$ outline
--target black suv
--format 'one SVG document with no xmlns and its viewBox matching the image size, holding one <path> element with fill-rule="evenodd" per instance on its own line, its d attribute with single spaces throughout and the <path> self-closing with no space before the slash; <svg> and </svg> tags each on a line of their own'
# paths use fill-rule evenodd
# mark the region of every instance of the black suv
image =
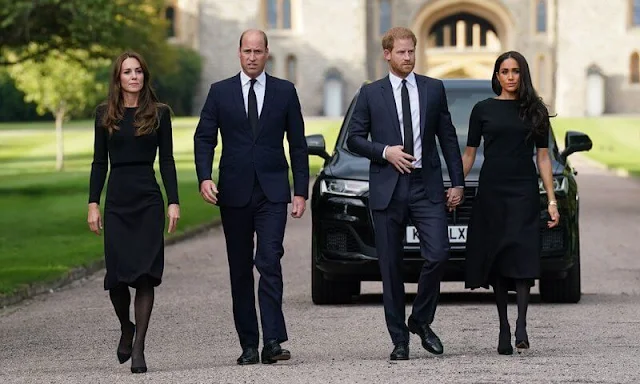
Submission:
<svg viewBox="0 0 640 384">
<path fill-rule="evenodd" d="M 312 299 L 315 304 L 333 304 L 350 302 L 352 296 L 360 294 L 360 281 L 381 281 L 376 253 L 372 217 L 368 204 L 369 160 L 350 152 L 346 144 L 349 123 L 358 94 L 356 94 L 345 116 L 334 150 L 331 155 L 326 152 L 323 135 L 307 135 L 308 154 L 322 157 L 325 162 L 314 183 L 311 202 L 312 212 Z M 572 153 L 591 149 L 592 143 L 588 136 L 580 132 L 568 131 L 565 137 L 565 149 L 559 153 L 553 131 L 549 136 L 549 149 L 552 159 L 555 191 L 562 222 L 555 228 L 549 229 L 544 226 L 540 227 L 541 260 L 542 274 L 539 283 L 541 298 L 544 302 L 577 303 L 581 296 L 578 188 L 574 177 L 576 173 L 566 159 Z M 483 158 L 482 145 L 478 150 L 476 161 L 466 181 L 464 202 L 448 216 L 451 256 L 446 269 L 444 281 L 464 281 L 466 230 L 478 184 L 478 177 Z M 444 82 L 453 123 L 456 128 L 462 153 L 465 145 L 470 112 L 477 102 L 494 96 L 489 80 L 446 79 Z M 404 247 L 404 282 L 416 283 L 423 260 L 420 256 L 417 234 L 412 226 L 408 224 Z M 546 215 L 547 199 L 540 180 L 540 216 Z M 450 184 L 445 164 L 442 160 L 445 190 Z"/>
</svg>

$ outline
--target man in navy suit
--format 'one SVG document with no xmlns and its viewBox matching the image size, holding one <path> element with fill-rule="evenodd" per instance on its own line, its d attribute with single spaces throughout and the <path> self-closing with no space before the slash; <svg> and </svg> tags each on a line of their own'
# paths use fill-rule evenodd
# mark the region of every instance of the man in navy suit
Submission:
<svg viewBox="0 0 640 384">
<path fill-rule="evenodd" d="M 195 165 L 202 197 L 206 202 L 219 205 L 226 242 L 231 282 L 234 319 L 243 353 L 236 362 L 241 365 L 258 363 L 259 332 L 255 304 L 253 266 L 257 268 L 260 275 L 258 294 L 262 328 L 263 344 L 260 360 L 266 364 L 290 359 L 290 353 L 279 345 L 288 339 L 282 308 L 283 284 L 280 260 L 284 253 L 283 240 L 287 216 L 287 204 L 292 203 L 291 215 L 295 218 L 302 218 L 308 196 L 309 166 L 302 113 L 296 90 L 293 83 L 267 75 L 264 70 L 269 55 L 267 35 L 259 30 L 248 30 L 241 35 L 238 53 L 242 70 L 237 76 L 212 84 L 194 136 Z M 212 165 L 219 130 L 223 144 L 219 167 L 218 186 L 212 181 Z M 287 135 L 294 187 L 292 201 L 283 139 Z M 257 246 L 254 258 L 254 232 L 257 237 Z"/>
<path fill-rule="evenodd" d="M 407 360 L 409 355 L 409 332 L 419 335 L 424 348 L 434 354 L 444 353 L 442 343 L 430 327 L 435 315 L 444 263 L 448 257 L 448 241 L 444 186 L 441 171 L 441 164 L 435 141 L 438 138 L 453 186 L 447 192 L 446 203 L 451 210 L 462 201 L 464 185 L 462 162 L 455 129 L 452 124 L 443 83 L 439 80 L 414 74 L 416 36 L 407 28 L 392 28 L 383 37 L 382 44 L 390 72 L 388 76 L 362 87 L 349 126 L 348 146 L 354 152 L 371 160 L 369 201 L 376 237 L 376 247 L 383 283 L 383 299 L 386 322 L 394 347 L 390 360 Z M 415 226 L 419 234 L 421 253 L 425 260 L 419 278 L 417 294 L 407 326 L 405 322 L 405 295 L 402 272 L 403 241 L 408 220 Z"/>
</svg>

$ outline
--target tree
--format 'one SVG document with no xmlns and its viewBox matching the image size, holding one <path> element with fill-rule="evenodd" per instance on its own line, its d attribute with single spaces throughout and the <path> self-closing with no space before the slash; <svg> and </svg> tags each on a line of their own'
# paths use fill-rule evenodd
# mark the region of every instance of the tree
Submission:
<svg viewBox="0 0 640 384">
<path fill-rule="evenodd" d="M 167 25 L 163 15 L 165 0 L 26 0 L 0 0 L 0 65 L 6 65 L 31 59 L 38 61 L 47 57 L 47 53 L 53 51 L 70 51 L 79 50 L 88 52 L 90 58 L 112 58 L 125 48 L 133 48 L 146 53 L 154 53 L 165 50 Z M 38 46 L 38 50 L 26 49 L 34 44 Z"/>
<path fill-rule="evenodd" d="M 53 49 L 39 61 L 30 59 L 14 65 L 9 68 L 9 72 L 15 80 L 17 88 L 25 93 L 25 101 L 37 104 L 37 112 L 42 115 L 49 111 L 55 116 L 55 123 L 57 150 L 56 155 L 56 169 L 60 172 L 63 168 L 63 122 L 67 118 L 85 110 L 88 106 L 96 104 L 105 95 L 107 85 L 103 82 L 96 81 L 95 74 L 99 67 L 109 65 L 109 61 L 96 59 L 90 60 L 87 52 L 77 50 L 65 53 Z M 82 63 L 77 59 L 85 59 Z"/>
</svg>

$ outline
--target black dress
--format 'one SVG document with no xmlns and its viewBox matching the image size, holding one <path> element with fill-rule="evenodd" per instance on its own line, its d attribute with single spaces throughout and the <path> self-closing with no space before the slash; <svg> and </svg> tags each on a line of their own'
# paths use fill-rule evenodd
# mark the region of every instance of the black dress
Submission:
<svg viewBox="0 0 640 384">
<path fill-rule="evenodd" d="M 163 234 L 165 223 L 164 201 L 156 179 L 153 165 L 159 148 L 159 165 L 169 204 L 179 204 L 177 181 L 172 145 L 172 128 L 169 108 L 163 106 L 158 108 L 159 126 L 152 134 L 135 136 L 134 118 L 137 108 L 126 108 L 121 122 L 111 136 L 101 123 L 105 108 L 99 107 L 96 112 L 94 155 L 91 172 L 89 203 L 99 203 L 107 172 L 109 159 L 111 168 L 107 185 L 104 213 L 104 247 L 106 270 L 104 285 L 105 290 L 111 289 L 122 283 L 135 287 L 139 277 L 147 275 L 155 286 L 161 283 L 164 265 L 164 238 Z"/>
<path fill-rule="evenodd" d="M 542 135 L 532 134 L 531 123 L 519 117 L 519 101 L 490 98 L 476 104 L 471 113 L 467 146 L 478 147 L 484 138 L 484 161 L 480 172 L 478 192 L 473 204 L 473 208 L 469 225 L 466 258 L 466 288 L 489 287 L 497 275 L 512 279 L 530 279 L 530 285 L 540 274 L 539 234 L 540 228 L 540 198 L 537 173 L 533 158 L 534 144 L 538 148 L 548 148 L 548 132 Z"/>
</svg>

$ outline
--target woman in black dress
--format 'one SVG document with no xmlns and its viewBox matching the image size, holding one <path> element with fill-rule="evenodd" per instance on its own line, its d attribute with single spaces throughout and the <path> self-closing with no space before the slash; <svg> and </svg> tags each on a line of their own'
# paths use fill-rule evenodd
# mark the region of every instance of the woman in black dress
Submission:
<svg viewBox="0 0 640 384">
<path fill-rule="evenodd" d="M 102 225 L 99 204 L 110 160 L 110 170 L 106 193 L 104 213 L 104 247 L 106 270 L 104 287 L 108 292 L 121 326 L 121 335 L 116 355 L 121 364 L 131 358 L 131 372 L 143 374 L 147 370 L 144 354 L 144 343 L 154 300 L 154 288 L 161 283 L 164 264 L 164 201 L 155 177 L 153 165 L 158 151 L 160 170 L 168 201 L 167 215 L 169 219 L 168 232 L 172 232 L 175 228 L 180 215 L 176 171 L 173 157 L 170 107 L 160 104 L 150 84 L 150 77 L 147 65 L 141 56 L 133 52 L 125 52 L 115 60 L 110 82 L 108 100 L 96 109 L 94 154 L 90 178 L 90 191 L 88 213 L 88 222 L 91 230 L 99 235 Z M 129 310 L 131 299 L 129 287 L 136 288 L 134 308 L 135 324 L 130 321 Z"/>
<path fill-rule="evenodd" d="M 553 187 L 552 167 L 548 151 L 548 138 L 550 126 L 548 111 L 532 85 L 528 64 L 521 54 L 511 51 L 503 54 L 496 59 L 492 81 L 492 87 L 497 97 L 477 102 L 471 113 L 467 146 L 463 154 L 464 175 L 468 174 L 475 160 L 477 148 L 484 138 L 484 159 L 480 175 L 478 192 L 474 202 L 468 237 L 466 263 L 466 287 L 471 289 L 493 285 L 500 322 L 498 354 L 512 354 L 511 333 L 507 315 L 507 291 L 515 289 L 517 297 L 518 315 L 515 332 L 516 346 L 519 352 L 530 347 L 526 328 L 526 316 L 531 285 L 540 272 L 539 234 L 540 224 L 540 199 L 536 167 L 532 159 L 535 149 L 537 165 L 547 194 L 549 221 L 545 224 L 550 228 L 558 225 L 559 217 Z"/>
</svg>

